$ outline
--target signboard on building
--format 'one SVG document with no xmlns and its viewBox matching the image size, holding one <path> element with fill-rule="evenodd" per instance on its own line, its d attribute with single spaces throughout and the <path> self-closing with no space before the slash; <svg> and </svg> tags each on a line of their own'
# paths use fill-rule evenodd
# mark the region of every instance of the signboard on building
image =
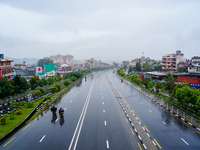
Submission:
<svg viewBox="0 0 200 150">
<path fill-rule="evenodd" d="M 39 73 L 42 73 L 42 67 L 36 67 L 36 75 L 39 75 Z"/>
</svg>

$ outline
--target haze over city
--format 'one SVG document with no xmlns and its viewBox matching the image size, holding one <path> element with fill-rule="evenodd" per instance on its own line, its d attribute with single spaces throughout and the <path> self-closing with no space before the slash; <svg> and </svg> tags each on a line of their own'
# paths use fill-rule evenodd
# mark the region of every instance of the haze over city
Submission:
<svg viewBox="0 0 200 150">
<path fill-rule="evenodd" d="M 52 55 L 59 54 L 69 54 L 73 55 L 75 59 L 86 59 L 91 57 L 105 61 L 110 60 L 131 60 L 134 58 L 141 57 L 143 51 L 146 57 L 158 60 L 165 54 L 172 53 L 177 50 L 181 50 L 186 58 L 190 58 L 199 55 L 200 39 L 200 10 L 200 1 L 196 0 L 191 1 L 185 0 L 167 0 L 161 1 L 157 0 L 145 1 L 132 1 L 126 0 L 122 1 L 106 0 L 99 0 L 93 1 L 89 0 L 81 1 L 63 1 L 45 0 L 41 1 L 37 0 L 32 1 L 16 0 L 2 0 L 0 3 L 0 50 L 5 56 L 19 58 L 27 57 L 32 58 L 41 58 Z"/>
</svg>

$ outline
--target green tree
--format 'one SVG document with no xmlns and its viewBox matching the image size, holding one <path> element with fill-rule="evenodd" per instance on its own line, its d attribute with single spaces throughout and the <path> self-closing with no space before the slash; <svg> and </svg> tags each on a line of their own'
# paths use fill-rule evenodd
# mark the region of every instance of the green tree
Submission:
<svg viewBox="0 0 200 150">
<path fill-rule="evenodd" d="M 49 90 L 51 93 L 55 93 L 59 91 L 58 90 L 56 86 L 52 86 L 54 87 L 50 87 Z"/>
<path fill-rule="evenodd" d="M 148 90 L 149 89 L 153 88 L 153 84 L 150 80 L 147 85 Z"/>
<path fill-rule="evenodd" d="M 165 83 L 166 82 L 165 86 L 166 92 L 167 90 L 170 96 L 175 86 L 176 78 L 174 78 L 170 72 L 168 73 L 166 78 L 164 78 Z"/>
<path fill-rule="evenodd" d="M 122 68 L 126 70 L 128 65 L 129 65 L 129 61 L 122 61 Z"/>
<path fill-rule="evenodd" d="M 10 96 L 13 92 L 14 90 L 12 85 L 8 80 L 8 79 L 3 77 L 2 79 L 1 77 L 0 86 L 0 97 L 3 98 L 7 96 Z"/>
<path fill-rule="evenodd" d="M 48 91 L 44 90 L 45 89 L 41 87 L 37 89 L 42 93 L 40 94 L 46 94 L 46 92 Z"/>
<path fill-rule="evenodd" d="M 150 64 L 147 62 L 142 65 L 143 71 L 150 71 Z"/>
<path fill-rule="evenodd" d="M 142 84 L 146 87 L 144 88 L 148 88 L 148 83 L 150 82 L 150 78 L 146 78 L 142 80 Z"/>
<path fill-rule="evenodd" d="M 34 89 L 39 86 L 39 84 L 40 80 L 38 76 L 34 75 L 35 76 L 31 77 L 29 82 L 31 86 L 32 89 Z"/>
<path fill-rule="evenodd" d="M 44 70 L 44 64 L 53 64 L 53 60 L 49 59 L 39 59 L 37 65 L 38 67 L 42 67 Z"/>
<path fill-rule="evenodd" d="M 154 69 L 156 71 L 160 71 L 162 67 L 162 65 L 158 64 L 160 65 L 155 66 Z"/>
<path fill-rule="evenodd" d="M 20 93 L 22 91 L 26 90 L 30 88 L 30 85 L 25 78 L 21 77 L 17 75 L 12 79 L 11 84 L 12 84 L 14 88 L 14 92 L 16 93 Z"/>
<path fill-rule="evenodd" d="M 162 84 L 158 81 L 157 81 L 155 86 L 156 90 L 156 93 L 159 93 L 160 91 L 161 88 L 162 90 Z"/>
<path fill-rule="evenodd" d="M 77 80 L 77 78 L 73 76 L 69 79 L 73 82 Z"/>
<path fill-rule="evenodd" d="M 137 62 L 136 65 L 136 71 L 141 71 L 141 64 Z"/>
<path fill-rule="evenodd" d="M 180 72 L 187 72 L 187 69 L 183 67 L 181 67 L 177 70 Z"/>
<path fill-rule="evenodd" d="M 62 85 L 60 84 L 56 84 L 55 87 L 57 88 L 58 92 L 61 91 L 62 87 Z"/>
<path fill-rule="evenodd" d="M 42 87 L 47 85 L 48 83 L 48 81 L 44 78 L 42 78 L 39 83 L 39 86 Z"/>
<path fill-rule="evenodd" d="M 72 83 L 71 81 L 65 81 L 64 84 L 66 87 Z"/>
<path fill-rule="evenodd" d="M 199 95 L 195 104 L 196 109 L 199 110 L 200 108 L 200 97 Z"/>
<path fill-rule="evenodd" d="M 36 90 L 35 92 L 34 90 L 34 95 L 36 96 L 40 96 L 42 94 L 40 90 Z"/>
<path fill-rule="evenodd" d="M 54 80 L 54 78 L 51 78 L 51 77 L 47 79 L 47 81 L 49 85 L 53 84 Z"/>
</svg>

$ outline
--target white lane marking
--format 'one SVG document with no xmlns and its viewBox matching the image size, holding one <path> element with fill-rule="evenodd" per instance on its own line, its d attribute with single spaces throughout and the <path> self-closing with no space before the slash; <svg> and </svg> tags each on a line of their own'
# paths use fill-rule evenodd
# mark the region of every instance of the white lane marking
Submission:
<svg viewBox="0 0 200 150">
<path fill-rule="evenodd" d="M 141 104 L 143 104 L 142 101 Z"/>
<path fill-rule="evenodd" d="M 76 97 L 76 95 L 73 96 Z"/>
<path fill-rule="evenodd" d="M 104 102 L 101 103 L 104 105 Z"/>
<path fill-rule="evenodd" d="M 104 92 L 100 93 L 103 94 L 103 93 Z"/>
<path fill-rule="evenodd" d="M 189 145 L 182 137 L 181 139 L 185 144 Z"/>
<path fill-rule="evenodd" d="M 147 148 L 144 143 L 143 146 L 146 150 Z"/>
<path fill-rule="evenodd" d="M 163 121 L 161 122 L 165 125 L 167 124 Z"/>
<path fill-rule="evenodd" d="M 103 100 L 103 97 L 102 98 Z"/>
<path fill-rule="evenodd" d="M 151 136 L 147 133 L 146 133 L 149 138 Z"/>
<path fill-rule="evenodd" d="M 70 104 L 72 101 L 71 99 Z"/>
<path fill-rule="evenodd" d="M 44 139 L 46 135 L 44 135 L 39 142 L 42 142 L 43 138 Z"/>
<path fill-rule="evenodd" d="M 66 107 L 63 109 L 66 110 L 68 108 Z"/>
<path fill-rule="evenodd" d="M 153 141 L 152 141 L 155 146 L 156 146 L 156 143 Z"/>
<path fill-rule="evenodd" d="M 148 110 L 151 112 L 152 112 L 150 109 Z"/>
<path fill-rule="evenodd" d="M 105 113 L 105 110 L 102 111 Z"/>
<path fill-rule="evenodd" d="M 109 143 L 107 139 L 106 141 L 107 149 L 109 149 Z"/>
<path fill-rule="evenodd" d="M 139 136 L 138 134 L 138 138 L 141 140 L 140 134 Z"/>
<path fill-rule="evenodd" d="M 54 121 L 57 122 L 59 118 L 58 118 Z"/>
<path fill-rule="evenodd" d="M 73 149 L 75 150 L 76 148 L 79 137 L 82 127 L 85 116 L 88 106 L 92 92 L 94 85 L 95 79 L 98 74 L 97 73 L 93 80 L 87 96 L 86 100 L 81 113 L 80 117 L 78 122 L 73 136 L 69 147 L 68 149 L 71 150 L 72 145 L 74 144 L 74 145 Z M 75 139 L 75 143 L 74 141 Z"/>
<path fill-rule="evenodd" d="M 105 127 L 107 125 L 106 121 L 104 121 Z"/>
</svg>

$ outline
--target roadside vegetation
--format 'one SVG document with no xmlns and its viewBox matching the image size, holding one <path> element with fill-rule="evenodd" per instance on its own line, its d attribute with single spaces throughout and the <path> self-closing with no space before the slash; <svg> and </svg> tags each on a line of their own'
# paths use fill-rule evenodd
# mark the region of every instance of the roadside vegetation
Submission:
<svg viewBox="0 0 200 150">
<path fill-rule="evenodd" d="M 171 73 L 169 72 L 164 80 L 164 82 L 157 81 L 151 81 L 150 78 L 140 78 L 139 75 L 135 74 L 136 75 L 131 75 L 125 74 L 123 69 L 118 69 L 117 73 L 122 77 L 125 79 L 147 91 L 163 99 L 169 103 L 175 106 L 193 116 L 196 118 L 200 119 L 200 92 L 199 90 L 194 88 L 190 88 L 189 83 L 185 82 L 180 83 L 176 83 L 177 79 L 173 77 Z"/>
<path fill-rule="evenodd" d="M 83 77 L 83 75 L 89 74 L 93 71 L 103 70 L 103 68 L 97 68 L 99 69 L 94 68 L 94 69 L 87 70 L 74 72 L 66 74 L 64 77 L 57 77 L 45 79 L 40 79 L 34 76 L 30 85 L 28 84 L 30 88 L 33 84 L 35 88 L 38 86 L 40 86 L 34 91 L 34 95 L 38 97 L 47 93 L 47 90 L 51 93 L 50 94 L 39 99 L 33 102 L 28 101 L 28 102 L 23 101 L 19 102 L 14 102 L 9 106 L 10 110 L 10 112 L 0 117 L 0 138 L 21 123 L 26 117 L 32 111 L 38 106 L 38 104 L 42 102 L 42 103 L 39 110 L 37 110 L 33 117 L 28 121 L 30 121 L 39 116 L 39 114 L 43 112 L 44 110 L 48 110 L 51 105 L 62 98 L 63 94 L 65 94 L 71 87 L 75 85 L 77 80 Z M 59 80 L 64 80 L 63 84 L 56 84 L 51 87 L 50 87 L 46 90 L 42 87 L 48 84 L 52 81 L 52 83 Z M 5 82 L 10 86 L 12 86 L 13 85 L 9 82 Z M 17 76 L 17 78 L 22 78 L 18 76 Z M 44 84 L 38 84 L 42 82 Z M 3 79 L 3 81 L 7 81 L 5 80 Z"/>
</svg>

